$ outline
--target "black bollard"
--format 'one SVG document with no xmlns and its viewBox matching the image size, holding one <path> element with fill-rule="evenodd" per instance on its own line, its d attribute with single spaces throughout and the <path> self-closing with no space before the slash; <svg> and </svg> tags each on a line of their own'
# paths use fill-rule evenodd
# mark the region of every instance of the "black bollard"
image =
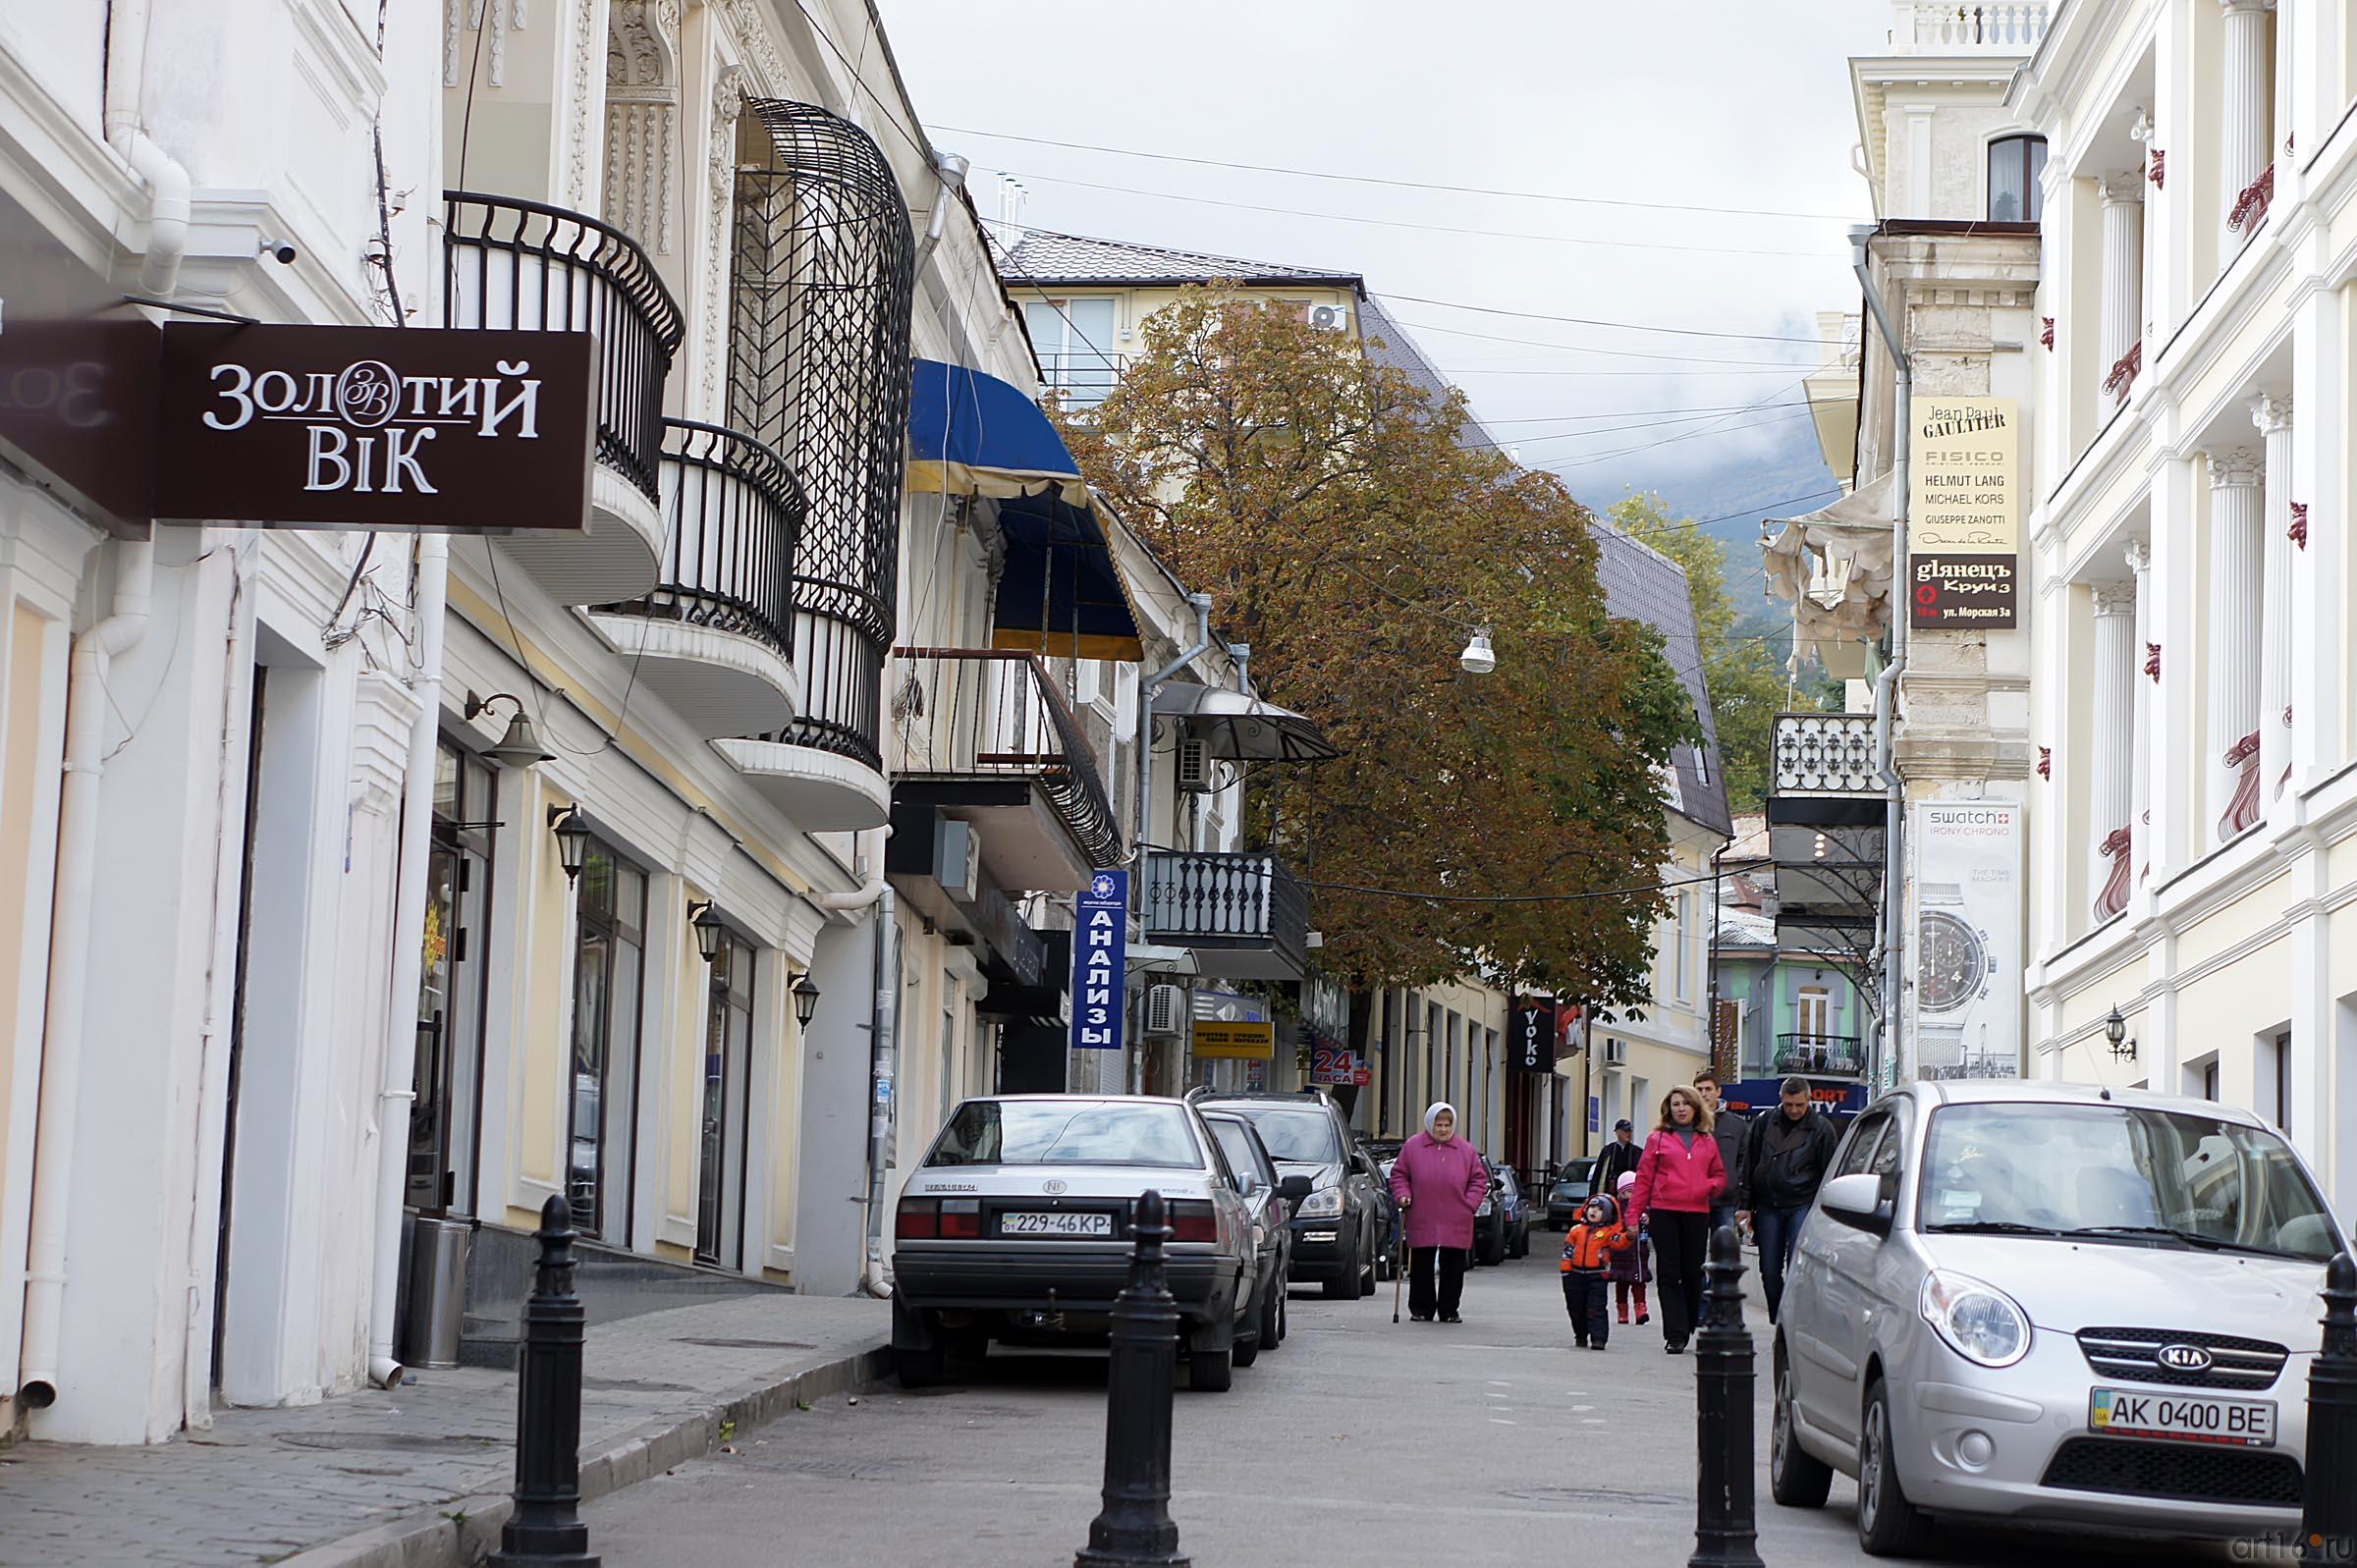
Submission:
<svg viewBox="0 0 2357 1568">
<path fill-rule="evenodd" d="M 2311 1365 L 2308 1395 L 2305 1484 L 2300 1561 L 2301 1565 L 2357 1564 L 2357 1489 L 2348 1486 L 2348 1477 L 2357 1474 L 2357 1260 L 2344 1251 L 2328 1264 L 2321 1353 Z"/>
<path fill-rule="evenodd" d="M 1178 1348 L 1178 1313 L 1166 1280 L 1163 1248 L 1171 1234 L 1162 1194 L 1148 1190 L 1138 1201 L 1128 1280 L 1113 1308 L 1103 1508 L 1090 1527 L 1088 1544 L 1076 1555 L 1074 1568 L 1188 1568 L 1189 1559 L 1178 1551 L 1178 1530 L 1168 1511 L 1172 1455 L 1173 1382 Z"/>
<path fill-rule="evenodd" d="M 598 1568 L 599 1559 L 587 1551 L 588 1532 L 579 1515 L 578 1458 L 585 1314 L 573 1285 L 575 1236 L 565 1196 L 547 1199 L 536 1238 L 540 1247 L 534 1290 L 524 1308 L 513 1513 L 503 1528 L 501 1545 L 488 1561 L 496 1568 Z"/>
<path fill-rule="evenodd" d="M 1732 1224 L 1720 1226 L 1712 1236 L 1705 1271 L 1707 1282 L 1703 1320 L 1695 1339 L 1698 1415 L 1698 1493 L 1696 1546 L 1687 1568 L 1763 1568 L 1756 1548 L 1754 1407 L 1754 1344 L 1743 1318 L 1742 1265 L 1738 1233 Z"/>
</svg>

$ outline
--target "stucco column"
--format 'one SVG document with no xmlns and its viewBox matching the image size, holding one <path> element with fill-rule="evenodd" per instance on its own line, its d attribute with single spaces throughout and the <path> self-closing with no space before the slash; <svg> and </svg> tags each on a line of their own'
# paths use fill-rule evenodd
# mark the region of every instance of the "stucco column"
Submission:
<svg viewBox="0 0 2357 1568">
<path fill-rule="evenodd" d="M 2274 0 L 2221 0 L 2224 16 L 2220 73 L 2221 114 L 2220 132 L 2220 192 L 2227 210 L 2220 213 L 2221 260 L 2229 260 L 2259 225 L 2249 220 L 2237 231 L 2226 224 L 2238 195 L 2256 181 L 2271 161 L 2272 123 L 2267 39 Z"/>
<path fill-rule="evenodd" d="M 2148 543 L 2140 539 L 2127 546 L 2124 555 L 2132 575 L 2134 599 L 2133 633 L 2130 646 L 2131 734 L 2127 765 L 2130 776 L 2131 891 L 2148 881 L 2152 858 L 2151 807 L 2154 730 L 2154 682 L 2143 675 L 2147 649 L 2157 640 L 2149 582 L 2153 557 Z"/>
<path fill-rule="evenodd" d="M 2281 793 L 2292 764 L 2291 732 L 2295 716 L 2291 703 L 2289 676 L 2293 645 L 2294 595 L 2290 584 L 2293 545 L 2290 537 L 2293 460 L 2292 399 L 2265 393 L 2251 400 L 2250 410 L 2264 442 L 2261 640 L 2258 715 L 2262 801 Z"/>
<path fill-rule="evenodd" d="M 2229 838 L 2256 820 L 2258 809 L 2257 736 L 2260 730 L 2260 629 L 2262 563 L 2263 467 L 2260 455 L 2245 448 L 2206 454 L 2211 489 L 2207 670 L 2206 795 L 2205 816 L 2219 840 Z"/>
<path fill-rule="evenodd" d="M 2132 881 L 2130 815 L 2134 742 L 2136 592 L 2133 582 L 2107 582 L 2094 586 L 2095 629 L 2094 642 L 2093 724 L 2089 760 L 2090 887 L 2095 890 L 2092 912 L 2099 923 L 2118 913 L 2125 905 Z"/>
<path fill-rule="evenodd" d="M 2117 399 L 2124 400 L 2132 374 L 2112 380 L 2124 357 L 2141 340 L 2143 246 L 2143 171 L 2133 170 L 2102 179 L 2102 287 L 2099 343 L 2100 373 Z"/>
</svg>

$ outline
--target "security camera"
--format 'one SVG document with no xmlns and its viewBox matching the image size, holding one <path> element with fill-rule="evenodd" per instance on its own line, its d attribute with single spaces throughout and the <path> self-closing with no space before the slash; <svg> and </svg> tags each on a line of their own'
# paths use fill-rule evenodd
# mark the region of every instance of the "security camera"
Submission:
<svg viewBox="0 0 2357 1568">
<path fill-rule="evenodd" d="M 257 248 L 259 254 L 270 258 L 282 265 L 291 265 L 298 259 L 299 251 L 296 245 L 284 240 L 265 237 L 260 240 Z"/>
</svg>

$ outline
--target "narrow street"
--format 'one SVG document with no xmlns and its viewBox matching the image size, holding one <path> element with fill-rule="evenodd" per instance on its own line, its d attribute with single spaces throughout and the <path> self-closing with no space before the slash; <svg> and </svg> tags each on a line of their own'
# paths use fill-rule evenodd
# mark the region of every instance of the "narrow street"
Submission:
<svg viewBox="0 0 2357 1568">
<path fill-rule="evenodd" d="M 1604 1355 L 1570 1348 L 1549 1236 L 1535 1234 L 1532 1257 L 1470 1276 L 1461 1325 L 1391 1325 L 1390 1292 L 1354 1305 L 1294 1296 L 1288 1339 L 1219 1395 L 1176 1393 L 1173 1513 L 1184 1551 L 1205 1568 L 1432 1561 L 1530 1564 L 1577 1559 L 1658 1568 L 1684 1561 L 1694 1544 L 1693 1360 L 1667 1358 L 1655 1325 L 1621 1330 Z M 994 1352 L 977 1379 L 913 1395 L 886 1385 L 736 1436 L 737 1453 L 693 1462 L 588 1508 L 593 1547 L 611 1568 L 693 1568 L 734 1561 L 1029 1568 L 1069 1560 L 1097 1508 L 1104 1436 L 1105 1364 L 1102 1355 Z M 2226 1550 L 2109 1542 L 2091 1538 L 1944 1531 L 1931 1561 L 2022 1568 L 2094 1562 L 2227 1562 Z M 1841 1479 L 1822 1514 L 1779 1510 L 1765 1495 L 1766 1389 L 1760 1405 L 1761 1555 L 1771 1565 L 1860 1561 L 1852 1531 L 1853 1486 Z"/>
</svg>

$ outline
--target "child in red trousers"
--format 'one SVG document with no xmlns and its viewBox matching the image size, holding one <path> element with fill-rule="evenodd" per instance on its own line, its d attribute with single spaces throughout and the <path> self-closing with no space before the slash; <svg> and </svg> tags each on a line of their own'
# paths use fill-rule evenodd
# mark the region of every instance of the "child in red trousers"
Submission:
<svg viewBox="0 0 2357 1568">
<path fill-rule="evenodd" d="M 1637 1245 L 1612 1255 L 1606 1275 L 1613 1283 L 1617 1321 L 1624 1325 L 1630 1322 L 1630 1299 L 1633 1291 L 1636 1325 L 1643 1325 L 1650 1322 L 1645 1287 L 1651 1276 L 1648 1238 L 1640 1220 L 1637 1232 Z M 1618 1180 L 1617 1196 L 1623 1215 L 1636 1178 L 1634 1172 L 1623 1172 Z"/>
</svg>

